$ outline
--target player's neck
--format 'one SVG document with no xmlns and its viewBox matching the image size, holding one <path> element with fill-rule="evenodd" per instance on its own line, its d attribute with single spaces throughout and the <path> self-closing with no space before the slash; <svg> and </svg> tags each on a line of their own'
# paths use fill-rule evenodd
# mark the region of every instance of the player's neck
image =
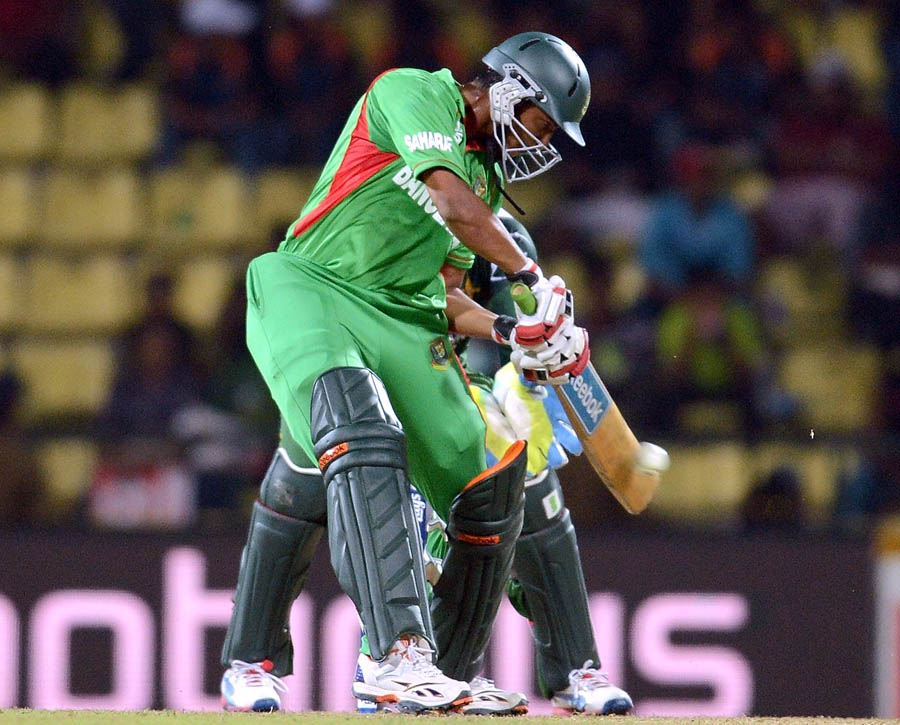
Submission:
<svg viewBox="0 0 900 725">
<path fill-rule="evenodd" d="M 488 91 L 473 83 L 468 83 L 459 88 L 465 103 L 465 117 L 464 122 L 467 138 L 471 141 L 484 141 L 492 135 L 492 125 L 490 115 L 490 103 Z"/>
</svg>

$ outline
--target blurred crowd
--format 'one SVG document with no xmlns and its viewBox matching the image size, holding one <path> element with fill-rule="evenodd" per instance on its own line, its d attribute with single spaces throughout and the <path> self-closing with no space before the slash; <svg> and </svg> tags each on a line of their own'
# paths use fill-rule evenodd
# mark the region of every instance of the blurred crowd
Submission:
<svg viewBox="0 0 900 725">
<path fill-rule="evenodd" d="M 531 230 L 547 260 L 564 260 L 584 277 L 577 313 L 590 330 L 595 363 L 630 421 L 648 437 L 713 433 L 752 439 L 798 431 L 805 403 L 779 381 L 779 356 L 795 342 L 783 300 L 767 296 L 762 271 L 771 260 L 788 259 L 816 286 L 835 282 L 838 302 L 806 331 L 817 342 L 861 343 L 877 351 L 879 371 L 873 416 L 856 434 L 861 457 L 843 473 L 834 516 L 853 520 L 898 509 L 897 441 L 900 434 L 900 146 L 900 3 L 883 0 L 558 0 L 476 0 L 468 3 L 343 0 L 98 0 L 84 4 L 53 0 L 0 1 L 0 73 L 57 86 L 91 73 L 105 83 L 151 82 L 160 88 L 164 114 L 153 165 L 176 165 L 199 144 L 252 177 L 270 166 L 321 165 L 355 100 L 377 74 L 390 67 L 450 68 L 459 81 L 471 78 L 485 49 L 517 32 L 539 28 L 567 39 L 585 59 L 592 82 L 592 102 L 584 123 L 586 148 L 558 139 L 564 162 L 551 172 L 561 192 Z M 102 526 L 183 526 L 242 507 L 258 482 L 276 440 L 277 418 L 242 345 L 243 293 L 238 280 L 211 343 L 200 340 L 170 310 L 171 281 L 160 275 L 148 283 L 146 316 L 121 336 L 118 374 L 107 405 L 93 425 L 104 452 L 81 513 Z M 749 497 L 744 510 L 747 526 L 796 522 L 798 505 L 793 471 L 779 469 Z M 84 62 L 85 6 L 109 18 L 119 41 L 102 64 Z M 11 370 L 0 381 L 0 431 L 9 431 L 20 386 Z M 3 486 L 36 479 L 25 457 L 0 452 Z M 27 520 L 34 496 L 2 496 L 16 505 L 0 506 L 0 524 Z"/>
</svg>

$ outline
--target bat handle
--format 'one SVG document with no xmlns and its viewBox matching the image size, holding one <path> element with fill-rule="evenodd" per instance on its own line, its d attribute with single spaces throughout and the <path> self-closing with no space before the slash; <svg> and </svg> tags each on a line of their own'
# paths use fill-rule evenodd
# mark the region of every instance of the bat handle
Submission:
<svg viewBox="0 0 900 725">
<path fill-rule="evenodd" d="M 534 295 L 528 287 L 528 286 L 521 282 L 514 282 L 511 287 L 511 295 L 514 301 L 522 312 L 527 315 L 535 314 L 537 308 L 537 301 Z"/>
</svg>

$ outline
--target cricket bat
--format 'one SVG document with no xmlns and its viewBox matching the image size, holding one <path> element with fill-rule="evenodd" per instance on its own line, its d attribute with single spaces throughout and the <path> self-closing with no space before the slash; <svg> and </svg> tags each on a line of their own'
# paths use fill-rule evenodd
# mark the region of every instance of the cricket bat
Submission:
<svg viewBox="0 0 900 725">
<path fill-rule="evenodd" d="M 588 459 L 598 476 L 625 509 L 633 515 L 642 512 L 650 502 L 669 463 L 668 454 L 664 449 L 651 443 L 639 443 L 593 366 L 589 362 L 587 368 L 576 378 L 561 386 L 554 386 L 560 394 L 560 399 Z M 536 307 L 534 297 L 524 284 L 513 285 L 512 294 L 521 311 L 531 315 Z"/>
</svg>

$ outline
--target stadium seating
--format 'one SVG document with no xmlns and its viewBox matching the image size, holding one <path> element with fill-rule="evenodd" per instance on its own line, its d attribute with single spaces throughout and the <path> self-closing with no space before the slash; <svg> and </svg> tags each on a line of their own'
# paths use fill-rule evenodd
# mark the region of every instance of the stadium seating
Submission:
<svg viewBox="0 0 900 725">
<path fill-rule="evenodd" d="M 120 248 L 136 241 L 143 232 L 142 195 L 141 182 L 134 172 L 124 167 L 92 171 L 57 168 L 49 173 L 44 186 L 41 230 L 44 241 L 51 246 L 69 249 L 88 249 L 100 247 Z"/>
<path fill-rule="evenodd" d="M 672 466 L 665 476 L 664 484 L 659 487 L 652 505 L 654 512 L 661 515 L 699 521 L 720 521 L 734 511 L 745 496 L 748 487 L 746 451 L 740 443 L 730 442 L 696 445 L 668 445 Z"/>
<path fill-rule="evenodd" d="M 798 396 L 804 411 L 806 421 L 811 428 L 844 433 L 867 428 L 871 424 L 880 367 L 878 352 L 863 346 L 832 344 L 815 347 L 804 347 L 788 351 L 782 361 L 780 372 L 781 382 L 787 390 Z"/>
<path fill-rule="evenodd" d="M 176 275 L 174 302 L 177 314 L 188 323 L 202 330 L 209 330 L 215 323 L 233 284 L 243 279 L 243 270 L 239 270 L 225 258 L 213 256 L 193 258 L 181 265 Z"/>
<path fill-rule="evenodd" d="M 56 152 L 59 159 L 65 162 L 94 165 L 116 162 L 131 162 L 147 156 L 152 152 L 158 133 L 158 113 L 154 94 L 139 86 L 128 86 L 112 91 L 84 84 L 73 84 L 62 92 L 58 106 L 59 128 Z"/>
<path fill-rule="evenodd" d="M 35 227 L 34 180 L 28 168 L 23 166 L 0 169 L 0 241 L 0 249 L 20 245 L 28 241 L 36 231 Z"/>
<path fill-rule="evenodd" d="M 177 167 L 148 170 L 141 164 L 153 155 L 160 127 L 158 90 L 144 85 L 105 86 L 77 83 L 54 90 L 30 83 L 9 83 L 0 92 L 0 328 L 9 358 L 26 382 L 25 420 L 39 429 L 66 419 L 88 420 L 104 404 L 115 368 L 110 338 L 137 314 L 143 280 L 152 269 L 170 268 L 174 277 L 177 314 L 203 334 L 212 331 L 233 284 L 240 283 L 248 254 L 260 252 L 281 240 L 286 225 L 297 217 L 318 175 L 318 168 L 269 169 L 252 182 L 201 149 Z M 786 351 L 779 369 L 781 384 L 799 397 L 810 429 L 853 434 L 870 423 L 881 362 L 876 351 L 847 344 L 840 314 L 844 279 L 808 256 L 765 259 L 757 290 L 783 306 L 786 318 L 776 340 Z M 745 446 L 740 440 L 740 417 L 733 405 L 699 404 L 686 407 L 678 424 L 693 440 L 716 441 L 671 446 L 673 465 L 653 507 L 658 514 L 700 521 L 721 521 L 734 514 L 752 482 L 787 460 L 797 467 L 813 517 L 824 519 L 832 502 L 842 454 L 841 448 L 783 442 Z M 80 437 L 48 440 L 40 451 L 55 503 L 67 507 L 81 494 L 96 458 L 95 442 Z M 611 268 L 605 302 L 617 312 L 629 309 L 646 283 L 630 241 L 606 246 Z M 558 182 L 551 174 L 510 187 L 513 197 L 529 212 L 525 220 L 532 230 L 559 196 Z M 588 316 L 596 299 L 582 258 L 560 254 L 546 259 L 544 268 L 563 275 L 575 292 L 578 314 Z M 770 179 L 749 173 L 736 179 L 735 194 L 752 210 L 764 200 Z M 847 40 L 860 30 L 851 23 L 845 26 Z M 363 39 L 377 53 L 377 39 Z"/>
<path fill-rule="evenodd" d="M 32 424 L 54 422 L 61 417 L 81 417 L 95 415 L 107 399 L 114 366 L 114 358 L 110 343 L 105 340 L 77 339 L 72 341 L 35 338 L 24 338 L 14 342 L 11 352 L 12 363 L 25 380 L 26 390 L 24 415 Z"/>
<path fill-rule="evenodd" d="M 29 258 L 25 278 L 26 291 L 24 297 L 23 322 L 28 332 L 35 332 L 113 333 L 120 328 L 133 316 L 137 302 L 134 292 L 136 288 L 132 268 L 122 257 L 108 254 L 96 254 L 81 258 L 56 255 L 39 254 Z"/>
<path fill-rule="evenodd" d="M 49 152 L 50 140 L 53 133 L 52 108 L 53 104 L 51 95 L 48 89 L 36 84 L 9 84 L 4 90 L 0 90 L 0 161 L 35 161 L 44 158 Z"/>
<path fill-rule="evenodd" d="M 16 328 L 21 317 L 22 307 L 21 271 L 19 262 L 13 255 L 3 254 L 0 258 L 0 332 L 10 331 Z"/>
<path fill-rule="evenodd" d="M 48 440 L 39 445 L 37 452 L 38 461 L 44 478 L 48 497 L 48 512 L 51 518 L 61 518 L 77 503 L 89 484 L 98 458 L 98 445 L 90 439 L 78 437 L 65 437 Z"/>
<path fill-rule="evenodd" d="M 259 238 L 264 232 L 252 229 L 249 192 L 238 172 L 233 169 L 221 167 L 209 169 L 167 169 L 155 173 L 149 183 L 150 242 L 154 249 L 181 254 L 193 254 L 198 248 L 215 249 L 233 248 L 245 243 L 252 237 Z"/>
<path fill-rule="evenodd" d="M 751 481 L 758 481 L 778 467 L 787 466 L 796 472 L 801 485 L 805 510 L 813 522 L 824 522 L 828 517 L 836 495 L 836 482 L 846 457 L 846 452 L 833 446 L 817 443 L 814 437 L 804 441 L 792 443 L 779 441 L 765 442 L 754 446 L 748 458 L 748 476 Z"/>
<path fill-rule="evenodd" d="M 263 173 L 258 180 L 254 197 L 255 224 L 259 234 L 277 237 L 269 241 L 280 241 L 284 236 L 288 224 L 298 217 L 301 209 L 308 197 L 319 174 L 319 168 L 275 169 Z"/>
</svg>

